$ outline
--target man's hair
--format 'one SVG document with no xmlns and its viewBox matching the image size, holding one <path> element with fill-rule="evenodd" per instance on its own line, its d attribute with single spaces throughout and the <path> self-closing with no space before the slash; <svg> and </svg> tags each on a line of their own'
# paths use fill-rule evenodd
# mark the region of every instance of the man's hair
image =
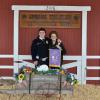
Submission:
<svg viewBox="0 0 100 100">
<path fill-rule="evenodd" d="M 45 28 L 41 28 L 37 31 L 41 32 L 39 31 L 44 31 L 46 34 L 46 29 Z"/>
</svg>

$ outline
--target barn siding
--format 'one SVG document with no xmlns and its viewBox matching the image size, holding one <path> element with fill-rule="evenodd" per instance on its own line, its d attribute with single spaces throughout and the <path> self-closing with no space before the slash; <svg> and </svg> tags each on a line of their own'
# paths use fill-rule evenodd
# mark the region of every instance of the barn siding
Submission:
<svg viewBox="0 0 100 100">
<path fill-rule="evenodd" d="M 92 11 L 90 12 L 88 12 L 88 46 L 87 50 L 88 55 L 100 55 L 100 27 L 99 29 L 100 23 L 98 19 L 100 18 L 100 13 L 99 9 L 100 5 L 100 1 L 98 0 L 83 0 L 85 1 L 79 0 L 72 0 L 74 1 L 68 0 L 52 0 L 30 0 L 0 0 L 1 1 L 0 6 L 0 54 L 13 54 L 13 12 L 11 9 L 11 5 L 64 5 L 69 6 L 67 5 L 76 6 L 74 5 L 88 6 L 88 5 L 92 7 Z M 81 28 L 79 29 L 47 29 L 47 35 L 52 30 L 56 30 L 59 34 L 59 36 L 63 41 L 67 50 L 67 55 L 81 55 Z M 19 54 L 23 54 L 28 55 L 30 54 L 30 48 L 32 40 L 36 37 L 38 28 L 28 29 L 23 29 L 19 28 Z M 13 60 L 11 59 L 4 59 L 0 58 L 0 65 L 12 65 Z M 7 72 L 7 76 L 12 75 L 11 73 L 14 72 L 10 69 L 0 69 L 1 77 L 2 75 L 6 75 L 5 73 Z M 100 60 L 90 60 L 89 62 L 88 60 L 88 65 L 94 66 L 100 66 Z M 91 73 L 95 72 L 96 76 L 100 77 L 99 70 L 97 70 L 97 74 L 93 69 L 93 71 L 87 70 L 87 76 L 91 76 L 95 75 Z M 87 83 L 99 83 L 100 81 L 87 81 Z"/>
</svg>

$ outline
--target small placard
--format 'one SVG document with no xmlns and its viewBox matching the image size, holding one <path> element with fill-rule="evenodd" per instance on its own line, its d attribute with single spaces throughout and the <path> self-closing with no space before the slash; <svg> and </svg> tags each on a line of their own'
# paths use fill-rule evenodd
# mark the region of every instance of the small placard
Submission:
<svg viewBox="0 0 100 100">
<path fill-rule="evenodd" d="M 61 50 L 57 49 L 49 49 L 49 67 L 58 68 L 56 67 L 60 68 L 61 64 Z"/>
</svg>

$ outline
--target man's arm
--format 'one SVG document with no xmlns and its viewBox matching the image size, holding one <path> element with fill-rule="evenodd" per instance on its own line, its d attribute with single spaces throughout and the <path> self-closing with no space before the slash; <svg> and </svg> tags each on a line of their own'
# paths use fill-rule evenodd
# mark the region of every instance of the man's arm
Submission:
<svg viewBox="0 0 100 100">
<path fill-rule="evenodd" d="M 35 65 L 39 64 L 38 63 L 38 61 L 36 57 L 37 53 L 37 44 L 36 40 L 33 40 L 31 47 L 31 51 L 32 59 L 33 60 Z"/>
</svg>

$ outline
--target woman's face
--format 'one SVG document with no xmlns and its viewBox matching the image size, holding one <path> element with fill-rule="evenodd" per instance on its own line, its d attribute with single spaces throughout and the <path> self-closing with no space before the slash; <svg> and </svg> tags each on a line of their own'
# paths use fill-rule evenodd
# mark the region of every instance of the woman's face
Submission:
<svg viewBox="0 0 100 100">
<path fill-rule="evenodd" d="M 51 34 L 51 37 L 52 41 L 56 41 L 57 38 L 56 34 Z"/>
</svg>

